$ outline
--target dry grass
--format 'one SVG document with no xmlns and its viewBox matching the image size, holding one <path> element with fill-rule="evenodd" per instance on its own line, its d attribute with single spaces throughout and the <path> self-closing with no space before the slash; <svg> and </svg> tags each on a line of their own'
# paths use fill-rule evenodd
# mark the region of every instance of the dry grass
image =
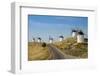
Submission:
<svg viewBox="0 0 100 76">
<path fill-rule="evenodd" d="M 87 58 L 88 56 L 88 43 L 76 43 L 76 39 L 72 38 L 68 38 L 62 41 L 63 42 L 58 42 L 54 43 L 55 46 L 65 53 L 65 54 L 74 56 L 82 58 Z"/>
<path fill-rule="evenodd" d="M 39 43 L 36 43 L 32 42 L 34 43 L 30 42 L 28 44 L 28 59 L 29 61 L 36 60 L 44 60 L 48 59 L 49 55 L 49 52 L 48 49 L 49 51 L 48 47 L 44 47 L 40 46 L 43 44 Z"/>
<path fill-rule="evenodd" d="M 68 38 L 64 40 L 63 41 L 54 43 L 54 45 L 55 45 L 59 48 L 64 50 L 65 49 L 69 49 L 71 46 L 72 45 L 75 43 L 76 43 L 76 39 L 72 38 Z"/>
</svg>

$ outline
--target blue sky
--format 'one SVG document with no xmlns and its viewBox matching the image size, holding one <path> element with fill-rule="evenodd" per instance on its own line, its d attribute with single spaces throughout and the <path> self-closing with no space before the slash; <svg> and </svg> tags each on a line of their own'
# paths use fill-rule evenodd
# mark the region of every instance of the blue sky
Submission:
<svg viewBox="0 0 100 76">
<path fill-rule="evenodd" d="M 55 40 L 56 41 L 60 35 L 62 35 L 66 38 L 71 36 L 71 30 L 75 28 L 75 29 L 77 28 L 82 30 L 85 34 L 86 35 L 87 35 L 88 25 L 88 17 L 84 17 L 72 16 L 52 16 L 48 15 L 50 16 L 44 15 L 28 15 L 28 35 L 29 33 L 28 37 L 28 41 L 30 42 L 34 36 L 34 38 L 36 38 L 41 37 L 43 41 L 44 41 L 48 42 L 49 36 L 53 37 Z"/>
</svg>

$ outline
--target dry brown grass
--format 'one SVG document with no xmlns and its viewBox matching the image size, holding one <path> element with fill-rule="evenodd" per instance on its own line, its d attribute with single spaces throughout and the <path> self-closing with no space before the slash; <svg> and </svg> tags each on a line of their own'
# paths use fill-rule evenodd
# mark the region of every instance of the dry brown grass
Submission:
<svg viewBox="0 0 100 76">
<path fill-rule="evenodd" d="M 48 59 L 49 55 L 50 55 L 48 49 L 49 51 L 48 47 L 44 47 L 40 46 L 43 45 L 41 43 L 29 42 L 28 45 L 28 59 L 29 61 L 36 60 L 44 60 Z"/>
<path fill-rule="evenodd" d="M 74 45 L 72 44 L 76 43 L 76 39 L 72 38 L 68 38 L 64 40 L 63 41 L 54 43 L 54 45 L 55 45 L 59 48 L 64 50 L 65 49 L 69 49 L 71 45 Z"/>
<path fill-rule="evenodd" d="M 87 58 L 88 56 L 88 43 L 78 43 L 77 44 L 76 39 L 72 38 L 68 38 L 64 40 L 63 41 L 54 43 L 54 45 L 58 48 L 63 52 L 68 55 L 70 55 L 82 58 Z"/>
</svg>

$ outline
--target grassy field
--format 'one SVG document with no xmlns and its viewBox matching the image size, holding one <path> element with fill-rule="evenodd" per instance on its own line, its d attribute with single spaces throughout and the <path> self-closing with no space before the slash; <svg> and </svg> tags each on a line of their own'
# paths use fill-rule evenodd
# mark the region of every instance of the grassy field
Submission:
<svg viewBox="0 0 100 76">
<path fill-rule="evenodd" d="M 28 44 L 28 59 L 29 61 L 36 60 L 47 60 L 50 55 L 49 51 L 47 50 L 49 50 L 47 46 L 46 47 L 42 47 L 42 43 L 30 42 Z"/>
<path fill-rule="evenodd" d="M 75 38 L 68 38 L 60 42 L 55 42 L 54 45 L 66 54 L 69 55 L 75 56 L 81 58 L 88 58 L 88 43 L 77 43 Z"/>
<path fill-rule="evenodd" d="M 88 58 L 88 43 L 84 42 L 86 43 L 77 43 L 76 39 L 74 38 L 69 38 L 65 39 L 63 41 L 59 42 L 60 41 L 56 42 L 55 42 L 52 44 L 50 45 L 53 45 L 57 47 L 59 49 L 64 53 L 67 55 L 70 55 L 75 56 L 79 58 Z M 29 61 L 36 60 L 50 60 L 51 57 L 52 59 L 52 53 L 51 55 L 50 50 L 48 46 L 47 47 L 48 43 L 44 48 L 42 45 L 44 43 L 30 42 L 28 44 L 28 59 Z"/>
</svg>

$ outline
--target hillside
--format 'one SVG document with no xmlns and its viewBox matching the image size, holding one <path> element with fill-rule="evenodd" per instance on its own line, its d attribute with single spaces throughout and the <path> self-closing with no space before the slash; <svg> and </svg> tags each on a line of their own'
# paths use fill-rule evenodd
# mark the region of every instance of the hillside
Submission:
<svg viewBox="0 0 100 76">
<path fill-rule="evenodd" d="M 77 56 L 75 57 L 83 58 L 87 58 L 88 56 L 88 43 L 77 43 L 75 38 L 68 38 L 60 42 L 56 42 L 53 44 L 63 52 L 68 55 Z"/>
</svg>

